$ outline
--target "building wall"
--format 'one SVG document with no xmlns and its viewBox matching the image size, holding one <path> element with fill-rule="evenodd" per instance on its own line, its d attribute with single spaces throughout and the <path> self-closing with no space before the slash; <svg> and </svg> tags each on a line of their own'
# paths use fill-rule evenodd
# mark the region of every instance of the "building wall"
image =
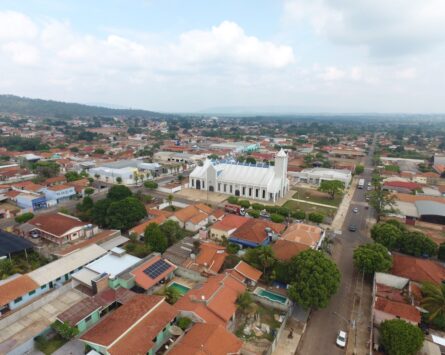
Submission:
<svg viewBox="0 0 445 355">
<path fill-rule="evenodd" d="M 89 316 L 82 320 L 76 325 L 79 331 L 79 333 L 82 333 L 89 329 L 94 325 L 100 320 L 100 312 L 98 309 L 91 314 Z"/>
<path fill-rule="evenodd" d="M 36 298 L 41 295 L 49 291 L 49 287 L 46 285 L 43 286 L 43 288 L 40 287 L 35 290 L 32 291 L 23 295 L 19 298 L 14 301 L 10 302 L 9 306 L 11 310 L 13 310 L 22 306 Z"/>
<path fill-rule="evenodd" d="M 45 195 L 47 200 L 55 200 L 58 202 L 68 199 L 76 194 L 75 189 L 74 187 L 70 187 L 64 190 L 54 191 L 45 188 L 44 193 Z"/>
<path fill-rule="evenodd" d="M 220 230 L 212 228 L 210 228 L 210 237 L 211 239 L 222 240 L 223 238 L 224 237 L 228 239 L 229 237 L 229 232 L 227 231 Z"/>
</svg>

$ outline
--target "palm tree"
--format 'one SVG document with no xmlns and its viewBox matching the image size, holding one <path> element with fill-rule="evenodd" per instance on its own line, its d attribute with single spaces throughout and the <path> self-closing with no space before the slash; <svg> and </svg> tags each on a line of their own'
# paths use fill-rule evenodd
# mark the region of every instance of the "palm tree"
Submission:
<svg viewBox="0 0 445 355">
<path fill-rule="evenodd" d="M 171 194 L 169 194 L 167 198 L 168 201 L 171 208 L 174 198 L 175 197 Z"/>
<path fill-rule="evenodd" d="M 421 302 L 421 306 L 426 309 L 429 313 L 429 321 L 434 320 L 436 317 L 445 315 L 445 284 L 438 284 L 427 282 L 422 285 L 422 293 L 423 297 Z"/>
<path fill-rule="evenodd" d="M 266 275 L 266 271 L 272 267 L 276 261 L 273 255 L 272 249 L 268 246 L 264 246 L 259 248 L 258 259 L 263 269 L 263 275 L 267 276 Z"/>
</svg>

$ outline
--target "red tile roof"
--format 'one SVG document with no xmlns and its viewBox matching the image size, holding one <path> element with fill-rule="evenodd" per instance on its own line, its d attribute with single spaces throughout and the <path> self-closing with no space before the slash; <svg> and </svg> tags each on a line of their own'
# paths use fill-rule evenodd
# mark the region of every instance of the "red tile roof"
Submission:
<svg viewBox="0 0 445 355">
<path fill-rule="evenodd" d="M 162 259 L 160 255 L 153 257 L 142 264 L 130 272 L 131 274 L 135 276 L 135 281 L 138 285 L 146 290 L 150 288 L 166 277 L 175 270 L 178 268 L 166 259 Z M 157 277 L 153 279 L 144 273 L 145 268 L 146 269 L 161 259 L 171 266 Z"/>
<path fill-rule="evenodd" d="M 129 235 L 131 235 L 133 233 L 139 236 L 144 234 L 145 230 L 150 224 L 155 223 L 159 225 L 163 223 L 164 223 L 167 218 L 165 216 L 161 215 L 154 218 L 144 222 L 136 226 L 129 230 Z"/>
<path fill-rule="evenodd" d="M 170 355 L 209 355 L 219 355 L 236 354 L 240 353 L 243 342 L 233 334 L 226 330 L 223 326 L 219 325 L 202 323 L 195 323 L 191 329 L 169 352 Z"/>
<path fill-rule="evenodd" d="M 421 319 L 421 315 L 419 310 L 416 307 L 406 303 L 399 302 L 395 302 L 381 297 L 376 297 L 375 308 L 376 309 L 386 313 L 390 314 L 415 323 L 419 323 Z"/>
<path fill-rule="evenodd" d="M 53 235 L 57 237 L 61 237 L 70 230 L 76 227 L 86 226 L 88 223 L 83 222 L 78 218 L 67 215 L 60 213 L 50 213 L 48 214 L 42 214 L 35 217 L 28 222 L 28 223 L 45 232 Z"/>
<path fill-rule="evenodd" d="M 282 261 L 288 261 L 293 257 L 310 248 L 308 245 L 281 239 L 278 239 L 272 246 L 272 250 L 276 258 Z"/>
<path fill-rule="evenodd" d="M 319 242 L 323 232 L 323 230 L 319 227 L 302 223 L 296 223 L 290 225 L 287 229 L 282 235 L 282 239 L 303 244 L 307 245 L 313 248 L 315 248 Z"/>
<path fill-rule="evenodd" d="M 81 336 L 81 340 L 94 343 L 105 347 L 109 346 L 120 337 L 130 330 L 130 328 L 150 314 L 148 313 L 164 302 L 164 297 L 158 296 L 137 295 L 105 318 L 98 324 Z"/>
<path fill-rule="evenodd" d="M 125 335 L 120 339 L 108 350 L 111 355 L 145 354 L 147 354 L 154 345 L 153 339 L 177 316 L 178 312 L 175 308 L 164 301 L 147 316 L 141 321 L 133 326 L 126 335 Z"/>
<path fill-rule="evenodd" d="M 32 279 L 26 275 L 21 275 L 9 281 L 4 281 L 0 286 L 0 307 L 7 304 L 35 289 L 39 288 L 39 285 Z"/>
<path fill-rule="evenodd" d="M 393 266 L 391 272 L 393 275 L 404 277 L 417 282 L 424 282 L 428 281 L 440 284 L 445 278 L 445 268 L 440 264 L 434 261 L 393 253 Z"/>
<path fill-rule="evenodd" d="M 245 223 L 249 221 L 249 218 L 244 217 L 232 214 L 230 214 L 225 216 L 222 220 L 217 222 L 210 227 L 213 229 L 227 231 L 233 230 L 239 228 Z"/>
<path fill-rule="evenodd" d="M 406 189 L 413 190 L 421 189 L 422 186 L 420 184 L 412 182 L 400 181 L 388 181 L 384 182 L 384 187 L 402 188 Z"/>
<path fill-rule="evenodd" d="M 211 242 L 203 242 L 200 246 L 200 250 L 198 255 L 195 261 L 197 265 L 203 266 L 208 269 L 214 272 L 214 273 L 218 273 L 222 266 L 228 254 L 225 251 L 225 247 L 223 247 Z"/>
<path fill-rule="evenodd" d="M 256 219 L 252 218 L 236 230 L 231 236 L 241 240 L 248 241 L 254 243 L 261 244 L 269 236 L 265 229 L 270 227 L 274 233 L 280 234 L 286 227 L 285 225 L 272 222 L 264 220 Z"/>
<path fill-rule="evenodd" d="M 247 263 L 243 261 L 241 261 L 234 267 L 234 271 L 235 270 L 246 278 L 253 281 L 257 282 L 260 278 L 262 274 L 262 272 L 253 267 Z"/>
</svg>

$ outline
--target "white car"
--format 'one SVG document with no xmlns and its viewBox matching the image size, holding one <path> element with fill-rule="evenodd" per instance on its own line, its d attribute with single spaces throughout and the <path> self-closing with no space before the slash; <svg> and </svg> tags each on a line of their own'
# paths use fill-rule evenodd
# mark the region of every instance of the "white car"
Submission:
<svg viewBox="0 0 445 355">
<path fill-rule="evenodd" d="M 355 213 L 359 213 L 357 212 L 359 211 L 357 207 L 355 207 L 351 210 Z"/>
<path fill-rule="evenodd" d="M 347 339 L 347 334 L 346 332 L 341 330 L 342 331 L 339 331 L 336 341 L 336 345 L 342 348 L 344 348 L 346 347 Z"/>
</svg>

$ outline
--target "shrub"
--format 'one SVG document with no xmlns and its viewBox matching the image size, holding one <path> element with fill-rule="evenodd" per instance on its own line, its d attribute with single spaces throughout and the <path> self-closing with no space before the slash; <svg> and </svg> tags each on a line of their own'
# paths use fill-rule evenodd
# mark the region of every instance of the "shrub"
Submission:
<svg viewBox="0 0 445 355">
<path fill-rule="evenodd" d="M 324 219 L 324 215 L 320 213 L 315 212 L 311 212 L 308 217 L 309 221 L 316 223 L 322 223 Z"/>
<path fill-rule="evenodd" d="M 271 221 L 277 223 L 281 223 L 283 222 L 285 218 L 282 215 L 278 214 L 271 214 L 270 219 L 271 217 Z"/>
<path fill-rule="evenodd" d="M 284 207 L 278 207 L 277 209 L 277 213 L 285 217 L 288 217 L 290 214 L 290 210 L 288 208 Z"/>
<path fill-rule="evenodd" d="M 238 203 L 240 206 L 246 209 L 250 207 L 250 202 L 247 200 L 239 200 Z"/>
<path fill-rule="evenodd" d="M 66 322 L 63 323 L 59 321 L 55 321 L 51 326 L 61 337 L 68 340 L 71 339 L 76 336 L 79 332 L 77 328 L 71 326 Z"/>
<path fill-rule="evenodd" d="M 253 209 L 249 209 L 247 212 L 250 216 L 254 218 L 258 218 L 260 216 L 260 212 L 257 210 Z"/>
<path fill-rule="evenodd" d="M 187 329 L 192 322 L 192 320 L 191 319 L 186 317 L 181 317 L 183 318 L 179 318 L 177 322 L 177 325 L 183 330 Z"/>
<path fill-rule="evenodd" d="M 158 185 L 155 181 L 145 181 L 144 184 L 145 187 L 149 189 L 155 189 L 159 186 Z"/>
<path fill-rule="evenodd" d="M 30 220 L 34 217 L 34 214 L 30 212 L 25 212 L 27 213 L 24 213 L 15 217 L 15 221 L 18 223 L 25 223 Z"/>
<path fill-rule="evenodd" d="M 305 212 L 301 210 L 297 210 L 297 211 L 292 212 L 292 214 L 291 214 L 293 218 L 300 220 L 305 220 L 306 218 L 306 214 Z"/>
<path fill-rule="evenodd" d="M 227 201 L 229 202 L 227 203 L 234 204 L 238 204 L 238 198 L 234 196 L 230 196 Z"/>
<path fill-rule="evenodd" d="M 273 213 L 277 213 L 278 207 L 276 206 L 265 206 L 266 211 L 272 214 Z"/>
<path fill-rule="evenodd" d="M 228 253 L 231 254 L 235 254 L 240 250 L 240 246 L 238 244 L 230 243 L 229 245 L 228 243 L 227 249 L 226 247 Z"/>
<path fill-rule="evenodd" d="M 440 244 L 438 251 L 438 259 L 442 261 L 445 261 L 445 243 L 441 243 L 443 244 Z"/>
<path fill-rule="evenodd" d="M 263 204 L 255 203 L 254 203 L 250 206 L 255 210 L 256 210 L 260 211 L 266 208 L 265 207 Z"/>
</svg>

